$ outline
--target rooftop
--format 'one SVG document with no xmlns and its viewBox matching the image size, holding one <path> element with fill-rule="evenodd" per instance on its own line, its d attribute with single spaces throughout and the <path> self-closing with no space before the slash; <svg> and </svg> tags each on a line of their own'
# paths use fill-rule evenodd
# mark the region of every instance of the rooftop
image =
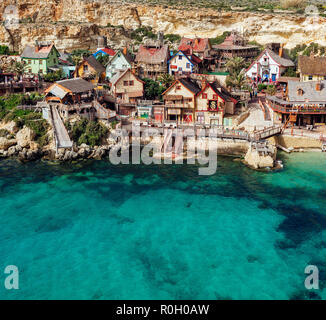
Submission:
<svg viewBox="0 0 326 320">
<path fill-rule="evenodd" d="M 298 69 L 302 74 L 311 75 L 315 75 L 326 76 L 326 57 L 308 56 L 299 56 L 298 59 Z"/>
</svg>

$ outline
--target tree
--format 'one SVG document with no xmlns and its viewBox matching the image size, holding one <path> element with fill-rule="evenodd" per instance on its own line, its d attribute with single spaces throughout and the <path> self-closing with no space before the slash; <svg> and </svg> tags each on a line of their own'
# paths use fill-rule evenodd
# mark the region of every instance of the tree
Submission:
<svg viewBox="0 0 326 320">
<path fill-rule="evenodd" d="M 230 74 L 239 74 L 243 68 L 244 68 L 246 64 L 244 59 L 241 57 L 235 57 L 229 59 L 226 64 L 226 67 Z"/>
<path fill-rule="evenodd" d="M 276 91 L 276 87 L 273 85 L 268 85 L 268 88 L 267 86 L 266 92 L 267 94 L 272 96 L 275 95 Z"/>
<path fill-rule="evenodd" d="M 9 66 L 8 71 L 13 73 L 20 77 L 25 73 L 27 66 L 26 64 L 22 62 L 15 61 Z"/>
<path fill-rule="evenodd" d="M 173 76 L 169 74 L 165 73 L 167 74 L 161 74 L 163 75 L 159 76 L 158 80 L 165 89 L 167 89 L 172 85 L 175 80 Z"/>
<path fill-rule="evenodd" d="M 152 100 L 158 98 L 158 97 L 161 98 L 161 94 L 163 93 L 164 89 L 164 87 L 162 86 L 157 82 L 151 79 L 145 78 L 141 80 L 145 81 L 144 86 L 144 93 L 145 99 L 149 99 Z"/>
<path fill-rule="evenodd" d="M 98 62 L 99 62 L 104 66 L 106 66 L 110 60 L 111 58 L 111 56 L 107 55 L 98 55 L 98 57 L 96 58 Z"/>
<path fill-rule="evenodd" d="M 246 82 L 246 76 L 244 72 L 242 70 L 239 74 L 235 73 L 229 75 L 226 80 L 226 85 L 235 88 L 240 89 L 240 90 L 245 86 Z"/>
</svg>

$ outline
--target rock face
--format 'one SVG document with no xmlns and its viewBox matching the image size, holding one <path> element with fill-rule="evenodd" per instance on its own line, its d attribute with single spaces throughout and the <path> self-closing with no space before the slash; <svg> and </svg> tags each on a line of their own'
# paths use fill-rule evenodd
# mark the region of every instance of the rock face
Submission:
<svg viewBox="0 0 326 320">
<path fill-rule="evenodd" d="M 216 10 L 200 8 L 196 9 L 190 9 L 185 5 L 183 9 L 170 8 L 162 5 L 131 4 L 125 3 L 121 4 L 106 0 L 16 0 L 15 5 L 21 22 L 17 28 L 7 28 L 1 23 L 0 28 L 0 44 L 9 44 L 16 50 L 21 50 L 27 44 L 39 40 L 54 41 L 58 49 L 73 49 L 84 48 L 95 49 L 98 35 L 104 35 L 108 37 L 109 44 L 115 46 L 121 46 L 123 40 L 127 39 L 124 29 L 132 30 L 140 26 L 152 26 L 155 31 L 161 31 L 189 36 L 215 37 L 225 31 L 235 29 L 247 31 L 250 40 L 255 40 L 263 44 L 270 42 L 282 42 L 289 48 L 312 40 L 326 46 L 326 19 L 321 17 L 314 25 L 304 16 L 286 14 L 242 12 L 220 12 Z M 12 4 L 13 0 L 2 0 L 0 4 L 0 20 L 4 20 L 4 11 L 7 6 Z M 113 27 L 107 27 L 108 24 L 115 26 L 123 26 L 123 28 Z"/>
<path fill-rule="evenodd" d="M 9 139 L 2 137 L 0 137 L 0 149 L 7 150 L 12 146 L 16 144 L 17 141 L 14 139 Z"/>
<path fill-rule="evenodd" d="M 275 167 L 274 166 L 274 161 L 276 157 L 276 151 L 274 147 L 273 153 L 269 154 L 263 154 L 258 152 L 257 150 L 250 147 L 247 152 L 244 159 L 245 163 L 252 167 L 256 169 L 271 168 Z"/>
<path fill-rule="evenodd" d="M 35 137 L 35 133 L 29 128 L 25 126 L 24 128 L 17 132 L 16 136 L 17 144 L 18 145 L 23 148 L 29 147 L 31 142 L 34 138 Z"/>
</svg>

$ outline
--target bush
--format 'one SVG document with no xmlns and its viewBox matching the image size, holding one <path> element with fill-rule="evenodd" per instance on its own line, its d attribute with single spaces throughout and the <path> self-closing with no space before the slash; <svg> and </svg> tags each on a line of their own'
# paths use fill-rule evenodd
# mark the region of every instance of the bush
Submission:
<svg viewBox="0 0 326 320">
<path fill-rule="evenodd" d="M 165 88 L 162 86 L 157 82 L 151 79 L 145 78 L 143 79 L 141 79 L 145 82 L 144 87 L 144 93 L 145 99 L 147 99 L 152 100 L 157 98 L 161 98 L 162 93 L 165 91 Z"/>
<path fill-rule="evenodd" d="M 265 84 L 261 84 L 263 83 L 257 85 L 259 86 L 257 87 L 259 92 L 266 89 L 267 87 L 267 85 Z"/>
<path fill-rule="evenodd" d="M 171 42 L 171 43 L 175 43 L 180 42 L 181 38 L 181 36 L 180 35 L 172 34 L 166 34 L 165 36 L 164 34 L 164 39 L 165 39 Z"/>
<path fill-rule="evenodd" d="M 7 55 L 9 54 L 9 50 L 8 46 L 2 45 L 0 45 L 0 55 Z"/>
<path fill-rule="evenodd" d="M 224 42 L 225 38 L 231 34 L 232 33 L 228 31 L 224 31 L 226 32 L 223 32 L 223 34 L 214 38 L 210 38 L 210 41 L 211 45 L 215 45 L 220 44 Z"/>
<path fill-rule="evenodd" d="M 72 139 L 80 145 L 84 143 L 88 145 L 93 146 L 100 145 L 102 141 L 108 133 L 108 129 L 103 125 L 98 122 L 94 121 L 89 121 L 86 119 L 82 119 L 77 122 L 72 126 L 70 125 L 66 127 L 70 131 Z"/>
</svg>

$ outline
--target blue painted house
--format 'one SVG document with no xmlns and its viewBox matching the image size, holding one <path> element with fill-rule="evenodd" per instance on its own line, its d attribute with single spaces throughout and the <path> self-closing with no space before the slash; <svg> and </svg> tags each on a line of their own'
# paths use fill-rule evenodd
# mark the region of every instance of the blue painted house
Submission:
<svg viewBox="0 0 326 320">
<path fill-rule="evenodd" d="M 199 66 L 202 61 L 200 58 L 193 54 L 186 54 L 186 52 L 180 50 L 175 54 L 172 56 L 168 62 L 168 66 L 169 74 L 174 75 L 180 74 L 184 74 L 199 73 Z"/>
</svg>

